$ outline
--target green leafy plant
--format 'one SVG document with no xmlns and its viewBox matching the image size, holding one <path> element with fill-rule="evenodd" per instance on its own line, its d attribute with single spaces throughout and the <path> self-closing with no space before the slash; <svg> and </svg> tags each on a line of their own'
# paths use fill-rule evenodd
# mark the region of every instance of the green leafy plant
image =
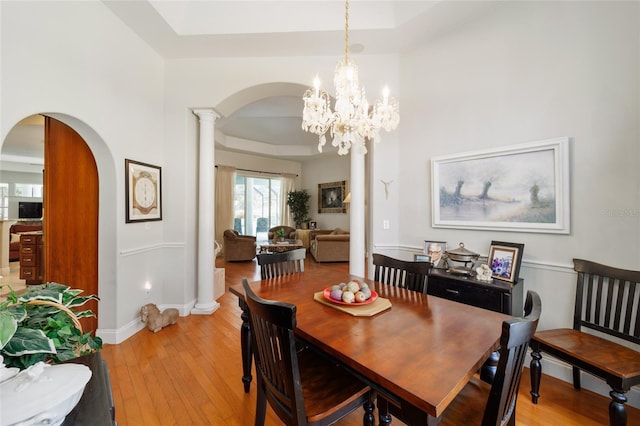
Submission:
<svg viewBox="0 0 640 426">
<path fill-rule="evenodd" d="M 16 367 L 24 369 L 40 361 L 56 363 L 81 356 L 102 349 L 102 340 L 98 337 L 93 337 L 90 332 L 83 333 L 78 319 L 95 315 L 91 310 L 77 311 L 73 310 L 92 300 L 100 300 L 96 295 L 81 296 L 82 290 L 72 289 L 68 286 L 56 283 L 49 283 L 30 287 L 27 292 L 18 296 L 12 288 L 6 300 L 0 303 L 0 353 L 4 358 L 4 362 L 7 367 Z"/>
<path fill-rule="evenodd" d="M 294 191 L 296 190 L 288 192 L 287 203 L 293 216 L 293 219 L 295 223 L 297 228 L 300 228 L 303 223 L 307 223 L 311 219 L 308 217 L 309 209 L 309 204 L 308 204 L 310 197 L 306 190 Z"/>
</svg>

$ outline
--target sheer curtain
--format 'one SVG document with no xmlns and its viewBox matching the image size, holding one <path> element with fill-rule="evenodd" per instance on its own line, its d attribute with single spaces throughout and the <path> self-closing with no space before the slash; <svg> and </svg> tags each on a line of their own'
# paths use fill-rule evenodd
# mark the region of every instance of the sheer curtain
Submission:
<svg viewBox="0 0 640 426">
<path fill-rule="evenodd" d="M 215 239 L 218 243 L 223 244 L 223 232 L 228 229 L 233 229 L 234 209 L 234 186 L 236 174 L 236 169 L 228 166 L 217 166 L 216 171 L 215 186 L 215 207 L 214 211 L 215 217 Z"/>
<path fill-rule="evenodd" d="M 281 176 L 281 204 L 280 202 L 281 219 L 282 225 L 293 226 L 293 221 L 291 215 L 290 209 L 287 203 L 288 195 L 289 192 L 295 189 L 295 183 L 296 175 L 283 173 Z"/>
</svg>

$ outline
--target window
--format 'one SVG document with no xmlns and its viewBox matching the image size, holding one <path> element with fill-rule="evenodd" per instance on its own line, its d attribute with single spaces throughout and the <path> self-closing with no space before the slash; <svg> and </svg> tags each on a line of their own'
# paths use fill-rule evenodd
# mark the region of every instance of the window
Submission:
<svg viewBox="0 0 640 426">
<path fill-rule="evenodd" d="M 14 196 L 23 197 L 38 198 L 42 198 L 43 184 L 28 184 L 16 183 L 14 189 Z"/>
<path fill-rule="evenodd" d="M 0 219 L 8 219 L 9 203 L 9 199 L 8 195 L 9 191 L 9 187 L 8 183 L 0 183 Z"/>
<path fill-rule="evenodd" d="M 281 182 L 279 178 L 267 178 L 238 174 L 236 176 L 234 195 L 234 229 L 241 234 L 256 236 L 258 240 L 267 240 L 267 233 L 269 228 L 280 224 Z"/>
</svg>

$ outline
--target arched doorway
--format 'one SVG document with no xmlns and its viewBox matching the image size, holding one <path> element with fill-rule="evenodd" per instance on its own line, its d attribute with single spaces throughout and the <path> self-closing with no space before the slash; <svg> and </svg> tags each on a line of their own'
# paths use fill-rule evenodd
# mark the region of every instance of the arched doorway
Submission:
<svg viewBox="0 0 640 426">
<path fill-rule="evenodd" d="M 84 122 L 66 114 L 56 113 L 41 114 L 47 117 L 55 118 L 59 123 L 63 123 L 75 132 L 82 140 L 94 160 L 93 168 L 99 182 L 98 201 L 98 208 L 95 214 L 97 223 L 97 233 L 95 241 L 95 250 L 97 254 L 93 272 L 96 276 L 95 283 L 95 290 L 90 292 L 100 295 L 98 327 L 98 333 L 106 343 L 117 343 L 118 337 L 115 331 L 118 326 L 117 315 L 116 266 L 117 208 L 116 195 L 117 180 L 114 160 L 110 150 L 101 136 Z M 83 213 L 83 205 L 79 204 L 81 188 L 77 182 L 72 182 L 65 190 L 76 195 L 70 205 L 78 215 Z M 80 239 L 84 238 L 82 231 L 78 225 L 73 225 L 65 230 L 64 239 Z M 70 246 L 58 249 L 56 256 L 65 256 L 69 259 L 73 259 L 74 251 Z M 72 283 L 68 282 L 64 276 L 57 276 L 55 280 L 79 288 L 83 288 L 82 280 Z M 8 138 L 3 141 L 3 158 L 5 153 L 4 146 Z M 44 125 L 41 133 L 44 140 Z M 86 327 L 95 329 L 95 325 Z M 73 163 L 73 155 L 69 158 Z M 38 170 L 43 170 L 41 165 Z"/>
</svg>

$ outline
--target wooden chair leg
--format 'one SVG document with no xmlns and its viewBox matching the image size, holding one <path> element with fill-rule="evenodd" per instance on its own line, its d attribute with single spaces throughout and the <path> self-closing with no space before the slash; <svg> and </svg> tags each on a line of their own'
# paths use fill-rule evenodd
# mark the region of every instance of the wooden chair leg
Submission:
<svg viewBox="0 0 640 426">
<path fill-rule="evenodd" d="M 574 366 L 572 367 L 573 373 L 573 382 L 574 388 L 578 390 L 581 389 L 581 382 L 580 373 L 580 369 Z"/>
<path fill-rule="evenodd" d="M 252 363 L 251 334 L 249 319 L 249 313 L 247 304 L 243 300 L 239 300 L 239 306 L 242 311 L 241 316 L 242 322 L 240 334 L 241 348 L 243 372 L 242 381 L 244 385 L 244 392 L 249 394 L 252 377 L 251 373 Z"/>
<path fill-rule="evenodd" d="M 379 426 L 390 426 L 392 417 L 389 413 L 388 408 L 388 402 L 386 399 L 382 399 L 378 398 L 378 400 Z"/>
<path fill-rule="evenodd" d="M 627 422 L 627 417 L 625 405 L 624 405 L 627 401 L 627 399 L 624 391 L 613 389 L 610 393 L 612 400 L 609 405 L 609 414 L 610 426 L 626 426 Z"/>
<path fill-rule="evenodd" d="M 264 390 L 263 384 L 258 379 L 257 388 L 257 396 L 256 409 L 255 426 L 265 426 L 266 417 L 267 403 L 266 394 Z"/>
<path fill-rule="evenodd" d="M 532 403 L 537 404 L 539 396 L 540 383 L 541 377 L 541 355 L 539 351 L 533 350 L 531 354 L 532 359 L 530 363 L 530 373 L 531 389 L 530 393 L 532 397 Z"/>
<path fill-rule="evenodd" d="M 376 394 L 372 391 L 370 391 L 368 400 L 363 404 L 364 411 L 363 422 L 363 426 L 375 426 L 375 419 L 374 414 L 375 406 L 373 402 Z"/>
</svg>

